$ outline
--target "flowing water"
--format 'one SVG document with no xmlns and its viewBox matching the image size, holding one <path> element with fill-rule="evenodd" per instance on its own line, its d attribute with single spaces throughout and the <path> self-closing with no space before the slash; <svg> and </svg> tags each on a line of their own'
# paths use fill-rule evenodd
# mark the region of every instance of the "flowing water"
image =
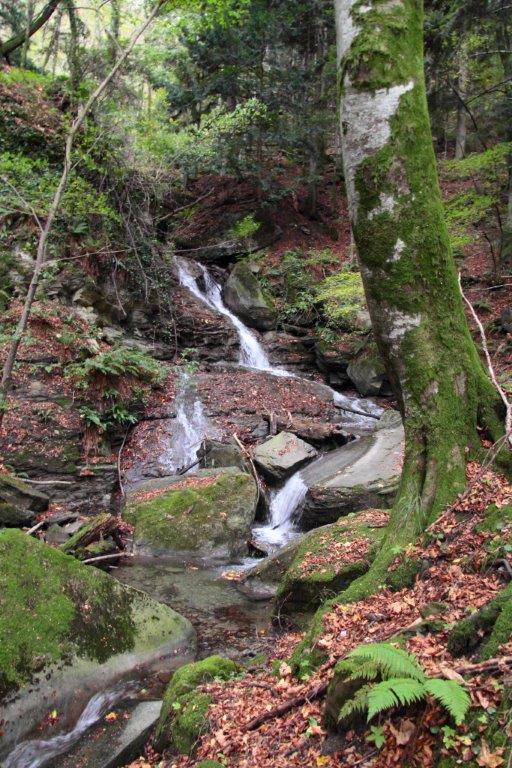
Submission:
<svg viewBox="0 0 512 768">
<path fill-rule="evenodd" d="M 201 443 L 207 435 L 209 428 L 209 424 L 204 412 L 204 407 L 196 392 L 189 374 L 182 374 L 176 399 L 176 417 L 173 423 L 172 442 L 171 449 L 166 461 L 168 469 L 171 474 L 185 469 L 196 461 L 196 453 Z"/>
<path fill-rule="evenodd" d="M 139 686 L 133 682 L 117 686 L 110 690 L 98 693 L 90 699 L 73 729 L 47 740 L 31 740 L 22 742 L 13 750 L 2 764 L 2 768 L 43 768 L 50 765 L 56 757 L 70 750 L 92 726 L 96 723 L 117 703 L 135 693 Z"/>
<path fill-rule="evenodd" d="M 188 266 L 184 260 L 179 260 L 178 265 L 178 275 L 180 283 L 210 308 L 228 318 L 238 333 L 240 344 L 240 364 L 256 370 L 264 371 L 279 376 L 288 376 L 292 375 L 283 369 L 272 366 L 264 349 L 254 333 L 234 314 L 223 303 L 221 288 L 208 271 L 204 265 L 198 264 L 202 272 L 205 287 L 204 291 L 200 288 L 196 279 L 191 273 Z"/>
<path fill-rule="evenodd" d="M 254 528 L 254 535 L 256 540 L 267 544 L 273 547 L 282 545 L 298 535 L 299 531 L 294 522 L 294 517 L 300 509 L 308 489 L 299 471 L 289 478 L 279 491 L 275 492 L 271 500 L 269 512 L 269 522 L 265 525 Z"/>
</svg>

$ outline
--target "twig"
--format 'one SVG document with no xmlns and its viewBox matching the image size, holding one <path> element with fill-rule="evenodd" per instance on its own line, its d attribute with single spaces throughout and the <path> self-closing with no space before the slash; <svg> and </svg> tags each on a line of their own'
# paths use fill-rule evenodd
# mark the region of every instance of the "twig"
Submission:
<svg viewBox="0 0 512 768">
<path fill-rule="evenodd" d="M 252 458 L 249 453 L 245 447 L 241 442 L 236 433 L 233 433 L 234 440 L 240 448 L 246 457 L 250 464 L 251 470 L 256 483 L 257 489 L 257 495 L 256 506 L 258 506 L 260 500 L 261 494 L 261 482 Z"/>
<path fill-rule="evenodd" d="M 472 304 L 463 291 L 461 275 L 459 272 L 459 286 L 461 295 L 478 327 L 480 333 L 482 345 L 492 383 L 500 396 L 505 406 L 506 411 L 505 422 L 505 433 L 508 444 L 512 449 L 512 404 L 508 399 L 505 392 L 498 381 L 496 375 L 488 347 L 487 340 L 484 328 Z"/>
<path fill-rule="evenodd" d="M 122 552 L 118 552 L 113 554 L 94 557 L 95 558 L 89 558 L 80 562 L 83 564 L 90 564 L 102 561 L 108 561 L 106 560 L 116 559 L 124 557 L 132 557 L 136 556 L 132 553 Z"/>
<path fill-rule="evenodd" d="M 495 671 L 504 667 L 512 666 L 512 656 L 501 656 L 503 657 L 492 658 L 479 663 L 462 665 L 455 668 L 455 671 L 460 674 L 474 673 Z"/>
<path fill-rule="evenodd" d="M 125 434 L 117 456 L 117 467 L 119 488 L 123 499 L 125 496 L 125 492 L 122 479 L 121 464 L 122 452 L 124 448 L 128 435 L 130 429 L 128 429 Z"/>
<path fill-rule="evenodd" d="M 44 520 L 39 522 L 29 529 L 26 533 L 26 535 L 31 535 L 41 528 L 44 525 L 46 521 Z"/>
<path fill-rule="evenodd" d="M 264 712 L 262 715 L 254 718 L 245 726 L 244 731 L 250 731 L 255 730 L 268 721 L 282 716 L 294 709 L 319 698 L 326 693 L 330 680 L 326 680 L 309 689 L 304 693 L 286 701 L 269 711 Z"/>
<path fill-rule="evenodd" d="M 187 204 L 182 206 L 175 209 L 158 220 L 159 224 L 160 223 L 174 216 L 178 213 L 192 207 L 208 197 L 214 192 L 214 188 L 213 188 L 195 200 Z"/>
<path fill-rule="evenodd" d="M 73 485 L 75 481 L 53 480 L 35 480 L 27 478 L 23 478 L 23 482 L 26 483 L 36 485 Z"/>
</svg>

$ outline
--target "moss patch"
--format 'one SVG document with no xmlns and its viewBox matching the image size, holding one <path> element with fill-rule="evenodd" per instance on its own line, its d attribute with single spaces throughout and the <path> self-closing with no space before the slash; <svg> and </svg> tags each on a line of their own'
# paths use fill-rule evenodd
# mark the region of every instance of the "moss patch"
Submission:
<svg viewBox="0 0 512 768">
<path fill-rule="evenodd" d="M 101 664 L 114 655 L 128 651 L 137 653 L 162 646 L 187 631 L 188 623 L 173 611 L 156 603 L 143 594 L 122 585 L 103 572 L 84 566 L 75 559 L 16 530 L 7 530 L 0 533 L 0 697 L 29 681 L 35 673 L 48 669 L 57 662 L 70 661 L 77 657 Z"/>
<path fill-rule="evenodd" d="M 138 546 L 146 545 L 161 550 L 199 551 L 204 550 L 211 552 L 216 547 L 227 546 L 230 551 L 243 551 L 254 518 L 257 493 L 255 482 L 251 475 L 233 469 L 212 475 L 211 482 L 187 481 L 186 487 L 172 486 L 147 500 L 142 495 L 133 497 L 129 502 L 125 514 L 126 519 L 135 525 L 135 541 Z"/>
<path fill-rule="evenodd" d="M 166 747 L 171 743 L 183 754 L 189 753 L 204 725 L 206 712 L 209 702 L 209 697 L 194 691 L 198 686 L 216 679 L 227 680 L 238 672 L 238 667 L 233 661 L 217 655 L 182 667 L 175 673 L 166 691 L 159 720 L 155 734 L 155 745 L 160 750 Z M 205 707 L 206 698 L 208 702 Z"/>
<path fill-rule="evenodd" d="M 276 599 L 276 614 L 282 614 L 293 617 L 294 621 L 300 624 L 324 601 L 349 585 L 353 580 L 367 571 L 375 554 L 376 547 L 381 541 L 388 518 L 387 514 L 379 510 L 369 510 L 348 516 L 331 525 L 325 526 L 310 533 L 300 545 L 292 563 L 281 584 Z"/>
</svg>

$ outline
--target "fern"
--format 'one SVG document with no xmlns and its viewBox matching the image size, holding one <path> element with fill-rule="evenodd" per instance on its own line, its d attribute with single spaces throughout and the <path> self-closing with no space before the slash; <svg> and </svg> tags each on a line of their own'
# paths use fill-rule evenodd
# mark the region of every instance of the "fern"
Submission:
<svg viewBox="0 0 512 768">
<path fill-rule="evenodd" d="M 347 659 L 363 660 L 372 662 L 378 666 L 383 678 L 404 678 L 406 677 L 421 680 L 425 680 L 425 674 L 423 670 L 416 660 L 415 657 L 403 650 L 386 643 L 372 643 L 374 644 L 361 645 L 352 650 L 348 655 Z"/>
<path fill-rule="evenodd" d="M 367 721 L 371 720 L 377 713 L 400 706 L 408 706 L 424 700 L 429 695 L 439 702 L 458 725 L 462 723 L 472 702 L 466 690 L 458 682 L 451 680 L 429 678 L 414 656 L 401 649 L 385 643 L 361 645 L 351 651 L 345 659 L 337 665 L 337 672 L 342 674 L 344 681 L 366 681 L 352 697 L 344 703 L 339 712 L 339 721 L 367 710 Z"/>
<path fill-rule="evenodd" d="M 352 716 L 353 715 L 365 712 L 368 706 L 368 694 L 371 689 L 371 685 L 365 685 L 356 692 L 353 697 L 345 702 L 339 711 L 338 720 L 341 721 Z"/>
<path fill-rule="evenodd" d="M 457 682 L 452 680 L 436 679 L 426 679 L 425 686 L 426 691 L 438 701 L 439 701 L 451 716 L 458 726 L 462 723 L 471 705 L 471 700 L 466 690 Z"/>
<path fill-rule="evenodd" d="M 424 682 L 416 679 L 408 678 L 396 678 L 380 682 L 371 687 L 367 697 L 368 703 L 368 721 L 381 711 L 399 706 L 407 706 L 418 702 L 424 699 L 427 693 Z"/>
</svg>

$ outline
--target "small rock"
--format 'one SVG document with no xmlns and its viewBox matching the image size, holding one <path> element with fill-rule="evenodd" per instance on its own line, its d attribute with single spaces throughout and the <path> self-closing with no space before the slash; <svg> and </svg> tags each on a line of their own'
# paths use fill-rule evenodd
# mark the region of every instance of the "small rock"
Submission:
<svg viewBox="0 0 512 768">
<path fill-rule="evenodd" d="M 508 308 L 503 311 L 500 318 L 501 324 L 504 330 L 508 333 L 512 333 L 512 308 Z"/>
</svg>

